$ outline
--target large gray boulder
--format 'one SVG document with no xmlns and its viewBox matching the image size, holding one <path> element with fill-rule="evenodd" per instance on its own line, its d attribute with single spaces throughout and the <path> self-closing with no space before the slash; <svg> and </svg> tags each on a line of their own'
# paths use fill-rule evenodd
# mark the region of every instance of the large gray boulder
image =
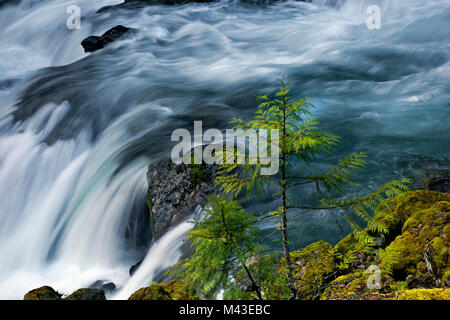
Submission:
<svg viewBox="0 0 450 320">
<path fill-rule="evenodd" d="M 197 206 L 205 204 L 210 196 L 216 191 L 213 182 L 216 170 L 216 165 L 198 164 L 189 165 L 183 164 L 174 164 L 170 159 L 158 162 L 150 166 L 147 175 L 149 187 L 147 201 L 151 215 L 153 235 L 155 240 L 159 238 L 171 227 L 182 221 L 187 217 L 193 213 Z"/>
</svg>

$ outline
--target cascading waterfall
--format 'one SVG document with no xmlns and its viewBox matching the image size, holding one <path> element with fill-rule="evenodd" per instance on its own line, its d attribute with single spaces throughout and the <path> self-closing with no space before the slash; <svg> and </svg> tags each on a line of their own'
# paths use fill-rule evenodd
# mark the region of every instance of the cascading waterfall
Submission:
<svg viewBox="0 0 450 320">
<path fill-rule="evenodd" d="M 129 222 L 139 212 L 145 213 L 146 173 L 149 164 L 167 155 L 170 150 L 170 132 L 176 128 L 191 128 L 193 120 L 204 120 L 204 127 L 223 128 L 233 115 L 253 113 L 256 95 L 271 92 L 276 84 L 274 80 L 284 74 L 290 79 L 294 95 L 313 96 L 318 116 L 326 129 L 344 137 L 347 142 L 336 154 L 322 160 L 324 166 L 352 151 L 366 151 L 370 157 L 369 169 L 359 177 L 370 189 L 395 177 L 401 177 L 420 157 L 432 157 L 435 164 L 449 160 L 448 138 L 441 132 L 448 132 L 449 104 L 449 29 L 450 4 L 444 0 L 419 1 L 385 0 L 314 0 L 310 3 L 289 1 L 262 8 L 229 1 L 178 6 L 152 6 L 132 11 L 122 10 L 96 14 L 98 9 L 121 1 L 91 1 L 23 0 L 18 5 L 0 6 L 0 298 L 20 299 L 29 290 L 46 284 L 65 294 L 101 279 L 113 281 L 119 288 L 112 298 L 126 299 L 133 291 L 149 283 L 158 272 L 179 260 L 183 235 L 192 225 L 186 222 L 176 227 L 149 248 L 147 239 L 139 242 L 136 230 L 129 230 Z M 91 54 L 84 53 L 79 43 L 87 36 L 100 34 L 118 24 L 138 29 L 138 33 Z M 303 233 L 302 243 L 328 237 L 332 241 L 342 236 L 327 217 L 320 214 L 310 216 Z M 80 31 L 66 28 L 67 7 L 72 4 L 80 6 L 83 18 Z M 368 31 L 366 7 L 378 4 L 382 14 L 382 29 Z M 128 268 L 145 255 L 145 260 L 131 279 Z"/>
<path fill-rule="evenodd" d="M 182 255 L 180 251 L 186 234 L 193 226 L 193 222 L 189 218 L 175 227 L 168 232 L 152 246 L 139 268 L 123 288 L 118 291 L 112 298 L 120 300 L 127 299 L 130 295 L 141 287 L 143 283 L 147 283 L 156 276 L 158 271 L 163 271 L 178 262 Z M 201 215 L 201 207 L 198 207 L 193 214 L 194 217 Z M 163 259 L 155 259 L 155 257 L 166 257 Z"/>
</svg>

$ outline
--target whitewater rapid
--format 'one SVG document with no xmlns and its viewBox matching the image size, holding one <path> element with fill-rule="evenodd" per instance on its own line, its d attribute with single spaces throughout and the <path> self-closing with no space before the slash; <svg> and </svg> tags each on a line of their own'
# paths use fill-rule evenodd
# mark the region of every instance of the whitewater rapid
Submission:
<svg viewBox="0 0 450 320">
<path fill-rule="evenodd" d="M 394 178 L 401 178 L 425 160 L 434 166 L 449 161 L 449 126 L 450 68 L 449 57 L 450 3 L 445 0 L 390 0 L 314 1 L 310 3 L 288 1 L 265 7 L 239 4 L 233 1 L 177 6 L 151 6 L 135 11 L 122 10 L 96 14 L 98 9 L 121 1 L 92 1 L 22 0 L 20 5 L 0 7 L 0 298 L 21 299 L 26 292 L 42 285 L 48 285 L 65 294 L 100 280 L 113 281 L 119 289 L 112 298 L 126 299 L 132 291 L 151 282 L 156 274 L 178 260 L 185 233 L 193 224 L 182 223 L 155 244 L 143 235 L 142 226 L 134 226 L 129 222 L 146 215 L 145 198 L 148 186 L 146 175 L 148 164 L 170 154 L 170 132 L 177 128 L 192 128 L 193 120 L 203 120 L 204 127 L 224 128 L 232 116 L 250 114 L 256 105 L 255 96 L 272 92 L 283 73 L 290 80 L 294 95 L 312 97 L 323 128 L 342 136 L 346 141 L 337 153 L 321 160 L 323 168 L 343 155 L 357 150 L 369 153 L 369 167 L 358 178 L 370 189 Z M 317 212 L 304 222 L 299 245 L 323 238 L 333 241 L 342 236 L 331 217 Z M 80 43 L 87 36 L 98 35 L 119 24 L 138 29 L 136 34 L 91 54 L 84 53 Z M 69 30 L 66 25 L 68 5 L 79 5 L 83 17 L 80 30 Z M 367 6 L 376 4 L 381 8 L 381 30 L 367 29 Z M 144 262 L 132 278 L 128 273 L 130 266 L 145 257 Z M 300 195 L 308 201 L 310 194 Z"/>
</svg>

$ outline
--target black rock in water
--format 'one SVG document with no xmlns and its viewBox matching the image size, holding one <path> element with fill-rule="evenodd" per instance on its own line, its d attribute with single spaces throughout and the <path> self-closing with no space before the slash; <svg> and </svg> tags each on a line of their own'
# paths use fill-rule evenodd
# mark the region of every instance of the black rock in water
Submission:
<svg viewBox="0 0 450 320">
<path fill-rule="evenodd" d="M 427 170 L 424 184 L 424 188 L 427 189 L 438 192 L 446 193 L 450 193 L 450 170 L 444 170 L 446 169 L 438 170 L 440 169 L 436 169 L 432 170 Z"/>
<path fill-rule="evenodd" d="M 98 289 L 102 290 L 106 292 L 111 292 L 115 290 L 116 289 L 116 285 L 112 282 L 109 282 L 105 280 L 98 280 L 91 285 L 90 284 L 89 289 Z"/>
<path fill-rule="evenodd" d="M 138 262 L 137 263 L 130 267 L 129 271 L 129 275 L 132 276 L 137 270 L 142 263 L 144 261 L 142 260 Z"/>
<path fill-rule="evenodd" d="M 20 0 L 0 0 L 0 8 L 3 7 L 7 6 L 8 5 L 16 5 L 20 3 Z"/>
<path fill-rule="evenodd" d="M 97 50 L 101 49 L 120 38 L 126 33 L 133 29 L 125 27 L 121 25 L 119 25 L 107 31 L 101 36 L 91 36 L 83 40 L 81 44 L 86 52 L 93 52 Z"/>
</svg>

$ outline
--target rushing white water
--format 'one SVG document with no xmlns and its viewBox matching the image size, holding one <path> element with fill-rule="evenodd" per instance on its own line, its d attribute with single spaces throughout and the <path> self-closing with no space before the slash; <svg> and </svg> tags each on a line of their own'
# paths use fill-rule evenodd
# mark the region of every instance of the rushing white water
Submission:
<svg viewBox="0 0 450 320">
<path fill-rule="evenodd" d="M 154 279 L 158 271 L 162 271 L 177 263 L 181 256 L 180 250 L 187 232 L 193 227 L 193 223 L 188 219 L 167 232 L 166 234 L 153 244 L 139 268 L 133 275 L 123 288 L 113 295 L 112 299 L 116 299 L 120 300 L 127 299 L 135 291 L 142 287 L 142 284 L 149 283 Z M 194 215 L 199 215 L 202 209 L 198 207 Z"/>
<path fill-rule="evenodd" d="M 19 4 L 0 8 L 0 298 L 20 299 L 28 290 L 47 284 L 66 294 L 101 279 L 115 282 L 119 289 L 113 298 L 124 299 L 134 290 L 149 283 L 158 271 L 176 262 L 183 236 L 190 226 L 185 223 L 174 229 L 150 248 L 144 262 L 132 278 L 128 274 L 129 267 L 144 255 L 150 241 L 128 223 L 141 213 L 145 214 L 146 172 L 148 164 L 166 155 L 170 149 L 170 132 L 177 127 L 191 128 L 194 120 L 203 120 L 205 127 L 223 127 L 235 114 L 246 115 L 254 111 L 256 95 L 271 92 L 276 85 L 275 80 L 285 73 L 290 80 L 294 95 L 313 97 L 323 127 L 344 137 L 346 142 L 334 155 L 322 160 L 323 167 L 351 151 L 366 151 L 370 157 L 369 169 L 358 177 L 370 189 L 393 178 L 400 178 L 411 168 L 424 166 L 423 157 L 435 165 L 449 160 L 449 55 L 450 3 L 445 0 L 336 0 L 315 0 L 311 3 L 288 1 L 265 7 L 243 5 L 230 1 L 167 7 L 153 6 L 131 11 L 119 10 L 96 14 L 97 9 L 120 1 L 93 1 L 24 0 Z M 118 24 L 138 29 L 137 33 L 92 54 L 84 53 L 79 43 L 87 36 L 100 34 Z M 310 216 L 302 235 L 301 244 L 326 237 L 332 241 L 341 236 L 330 217 L 319 214 Z M 83 18 L 80 31 L 66 28 L 67 7 L 72 4 L 80 6 Z M 381 30 L 369 30 L 366 25 L 368 5 L 380 5 L 382 21 Z"/>
</svg>

